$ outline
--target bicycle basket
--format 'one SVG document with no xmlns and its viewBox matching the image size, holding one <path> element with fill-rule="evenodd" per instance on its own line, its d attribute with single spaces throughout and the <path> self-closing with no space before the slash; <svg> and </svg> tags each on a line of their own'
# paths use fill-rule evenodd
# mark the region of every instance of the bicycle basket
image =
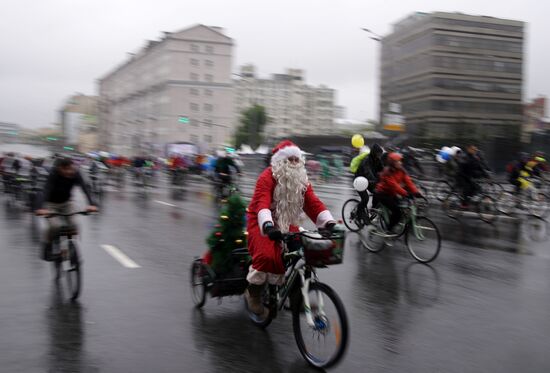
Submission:
<svg viewBox="0 0 550 373">
<path fill-rule="evenodd" d="M 334 231 L 334 233 L 330 239 L 322 239 L 321 235 L 317 233 L 310 233 L 301 237 L 304 250 L 304 255 L 306 263 L 309 265 L 320 267 L 329 265 L 340 264 L 343 262 L 345 231 L 338 226 Z"/>
</svg>

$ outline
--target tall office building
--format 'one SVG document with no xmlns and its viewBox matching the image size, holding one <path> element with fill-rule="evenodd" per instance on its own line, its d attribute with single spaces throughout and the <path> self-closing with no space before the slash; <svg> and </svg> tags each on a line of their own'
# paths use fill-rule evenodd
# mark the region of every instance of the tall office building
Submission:
<svg viewBox="0 0 550 373">
<path fill-rule="evenodd" d="M 166 32 L 159 41 L 148 41 L 144 48 L 99 80 L 100 107 L 101 145 L 116 153 L 127 155 L 142 153 L 162 153 L 166 143 L 191 142 L 205 150 L 212 149 L 229 141 L 233 133 L 232 123 L 233 113 L 231 70 L 233 41 L 218 27 L 198 25 L 176 32 Z"/>
<path fill-rule="evenodd" d="M 457 141 L 480 141 L 496 138 L 519 139 L 522 119 L 523 48 L 524 22 L 456 13 L 416 13 L 395 24 L 392 33 L 382 38 L 381 65 L 380 121 L 389 125 L 395 114 L 403 114 L 407 134 L 419 142 L 450 140 Z"/>
<path fill-rule="evenodd" d="M 334 129 L 335 107 L 335 90 L 322 85 L 318 86 L 313 86 L 305 84 L 304 72 L 299 69 L 287 69 L 284 74 L 272 74 L 271 78 L 260 78 L 256 73 L 254 65 L 243 65 L 240 70 L 239 79 L 234 80 L 235 93 L 234 118 L 235 125 L 239 126 L 239 121 L 242 111 L 256 104 L 265 106 L 269 121 L 264 131 L 267 138 L 274 139 L 292 135 L 298 135 L 315 134 L 319 135 L 332 133 Z"/>
</svg>

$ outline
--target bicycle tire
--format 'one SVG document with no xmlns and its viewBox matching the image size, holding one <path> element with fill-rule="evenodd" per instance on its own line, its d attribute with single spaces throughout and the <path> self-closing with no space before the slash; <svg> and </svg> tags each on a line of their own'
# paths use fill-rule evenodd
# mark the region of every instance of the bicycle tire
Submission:
<svg viewBox="0 0 550 373">
<path fill-rule="evenodd" d="M 81 291 L 82 281 L 81 267 L 77 249 L 75 243 L 69 240 L 68 245 L 68 252 L 69 258 L 67 259 L 69 262 L 69 268 L 65 272 L 65 276 L 67 280 L 67 284 L 70 295 L 70 299 L 73 301 L 79 297 Z"/>
<path fill-rule="evenodd" d="M 448 217 L 454 219 L 458 219 L 459 213 L 459 208 L 461 201 L 460 197 L 455 193 L 450 193 L 447 197 L 442 203 L 442 207 Z"/>
<path fill-rule="evenodd" d="M 487 223 L 493 223 L 497 218 L 497 212 L 496 203 L 494 199 L 488 195 L 482 195 L 477 205 L 477 212 L 481 220 Z"/>
<path fill-rule="evenodd" d="M 334 306 L 338 316 L 339 322 L 340 330 L 335 328 L 335 338 L 337 343 L 337 347 L 334 353 L 325 361 L 317 359 L 306 346 L 304 341 L 300 319 L 303 307 L 303 299 L 301 296 L 299 302 L 293 302 L 292 307 L 293 325 L 293 329 L 297 345 L 300 352 L 306 361 L 313 367 L 323 369 L 333 366 L 339 362 L 346 351 L 349 336 L 348 333 L 348 321 L 346 312 L 343 304 L 341 300 L 334 290 L 327 285 L 319 282 L 310 282 L 309 291 L 315 291 L 323 293 L 326 295 L 324 302 L 326 303 L 327 296 Z M 326 321 L 329 321 L 328 331 L 331 329 L 330 320 L 321 320 L 321 323 L 326 324 Z M 309 330 L 304 330 L 304 332 L 309 332 Z"/>
<path fill-rule="evenodd" d="M 541 192 L 536 192 L 536 197 L 534 198 L 532 194 L 526 201 L 528 204 L 528 209 L 529 214 L 535 217 L 540 218 L 545 218 L 548 214 L 550 207 L 550 202 L 547 195 Z"/>
<path fill-rule="evenodd" d="M 204 274 L 206 270 L 204 265 L 199 258 L 192 262 L 190 276 L 191 274 L 190 283 L 191 291 L 194 304 L 196 308 L 202 308 L 206 301 L 206 285 L 204 282 Z M 196 278 L 200 277 L 201 283 L 195 283 Z M 200 293 L 196 293 L 196 289 L 200 291 Z"/>
<path fill-rule="evenodd" d="M 496 208 L 498 212 L 508 216 L 512 215 L 516 204 L 516 198 L 514 194 L 505 190 L 504 192 L 500 193 L 497 199 Z"/>
<path fill-rule="evenodd" d="M 448 196 L 449 195 L 453 193 L 453 189 L 450 183 L 444 180 L 439 180 L 434 183 L 433 188 L 434 194 L 437 200 L 441 202 L 443 202 Z"/>
<path fill-rule="evenodd" d="M 360 221 L 360 219 L 356 216 L 352 216 L 351 214 L 357 215 L 357 209 L 360 201 L 356 199 L 349 199 L 343 204 L 341 213 L 342 215 L 342 219 L 346 227 L 352 232 L 358 232 L 364 227 L 364 223 Z M 354 205 L 352 204 L 356 204 L 351 211 L 346 211 L 346 207 Z"/>
<path fill-rule="evenodd" d="M 359 238 L 362 245 L 365 248 L 369 251 L 374 253 L 378 253 L 384 249 L 386 245 L 385 240 L 382 236 L 376 234 L 376 231 L 383 232 L 385 231 L 383 223 L 377 210 L 371 210 L 371 224 L 367 226 L 365 233 L 365 238 L 362 231 Z"/>
<path fill-rule="evenodd" d="M 436 259 L 441 249 L 441 236 L 438 228 L 432 220 L 426 217 L 417 217 L 415 223 L 416 227 L 421 229 L 426 227 L 425 231 L 429 230 L 435 232 L 436 238 L 435 244 L 436 242 L 435 248 L 432 254 L 427 256 L 421 256 L 419 250 L 415 250 L 412 246 L 412 238 L 421 240 L 416 234 L 413 227 L 409 224 L 405 237 L 405 242 L 408 250 L 412 257 L 419 262 L 425 264 L 429 263 Z"/>
</svg>

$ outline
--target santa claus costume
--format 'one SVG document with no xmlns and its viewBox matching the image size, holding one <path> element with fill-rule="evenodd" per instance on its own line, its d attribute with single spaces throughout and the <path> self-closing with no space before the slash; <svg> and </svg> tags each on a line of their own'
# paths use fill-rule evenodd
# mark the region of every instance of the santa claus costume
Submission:
<svg viewBox="0 0 550 373">
<path fill-rule="evenodd" d="M 283 283 L 285 270 L 283 262 L 280 242 L 270 240 L 264 229 L 275 229 L 283 233 L 292 232 L 297 232 L 300 218 L 303 211 L 314 222 L 318 228 L 324 228 L 327 224 L 335 222 L 332 215 L 316 195 L 308 179 L 305 167 L 305 160 L 301 150 L 288 139 L 278 144 L 272 151 L 271 165 L 262 172 L 257 181 L 254 193 L 247 212 L 248 249 L 252 257 L 252 262 L 247 279 L 250 284 L 247 298 L 258 296 L 258 286 L 267 283 L 279 285 Z"/>
</svg>

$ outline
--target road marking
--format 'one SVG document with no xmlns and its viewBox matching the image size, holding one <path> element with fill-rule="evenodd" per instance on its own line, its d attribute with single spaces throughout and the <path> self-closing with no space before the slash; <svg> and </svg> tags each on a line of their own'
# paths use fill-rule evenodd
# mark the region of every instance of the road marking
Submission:
<svg viewBox="0 0 550 373">
<path fill-rule="evenodd" d="M 127 268 L 140 268 L 141 266 L 136 263 L 120 250 L 116 247 L 111 245 L 107 245 L 105 244 L 100 246 L 123 266 Z"/>
<path fill-rule="evenodd" d="M 158 200 L 155 200 L 154 202 L 164 205 L 172 207 L 176 207 L 176 205 L 162 201 Z"/>
</svg>

